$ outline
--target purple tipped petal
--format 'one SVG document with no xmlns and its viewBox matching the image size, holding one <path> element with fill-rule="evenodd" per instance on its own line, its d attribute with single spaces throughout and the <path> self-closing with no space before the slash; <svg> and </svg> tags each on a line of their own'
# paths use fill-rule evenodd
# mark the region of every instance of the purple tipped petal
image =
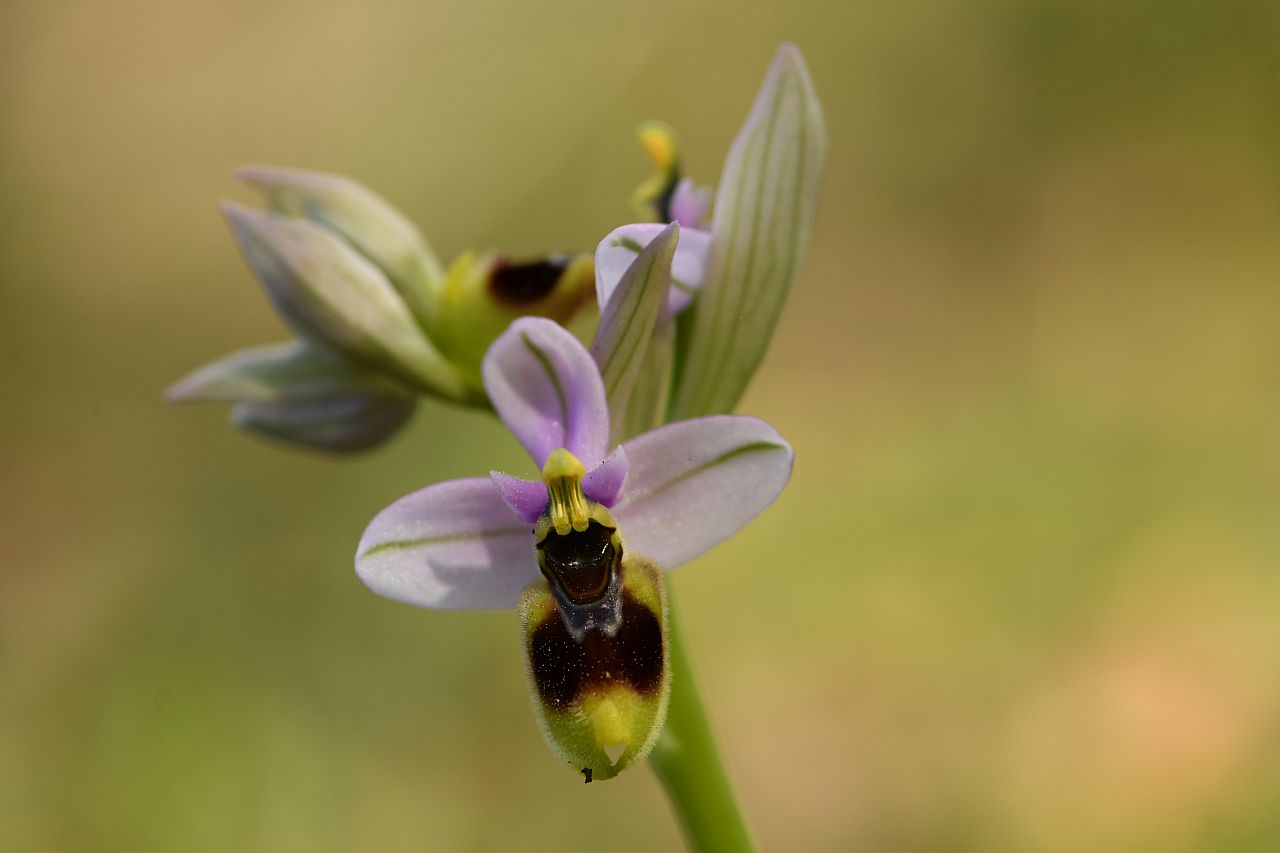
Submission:
<svg viewBox="0 0 1280 853">
<path fill-rule="evenodd" d="M 489 349 L 483 361 L 484 385 L 500 418 L 541 467 L 554 449 L 565 448 L 591 470 L 601 463 L 608 444 L 609 420 L 604 388 L 597 366 L 588 351 L 570 333 L 552 321 L 543 318 L 527 317 L 514 321 Z"/>
<path fill-rule="evenodd" d="M 536 522 L 548 504 L 548 493 L 545 484 L 538 482 L 533 482 L 500 472 L 495 471 L 490 473 L 490 478 L 503 500 L 507 504 L 520 520 L 528 524 Z"/>
<path fill-rule="evenodd" d="M 627 269 L 640 251 L 665 230 L 666 225 L 639 223 L 620 227 L 607 235 L 599 245 L 595 254 L 597 299 L 600 306 L 608 306 L 609 299 Z M 673 313 L 679 313 L 688 305 L 704 280 L 711 239 L 710 232 L 682 227 L 672 264 L 672 280 L 668 298 L 668 308 Z"/>
<path fill-rule="evenodd" d="M 517 519 L 488 478 L 470 478 L 433 485 L 401 498 L 376 516 L 366 529 L 356 552 L 356 572 L 365 585 L 378 594 L 418 606 L 445 609 L 506 609 L 516 606 L 522 589 L 538 575 L 531 527 Z"/>
<path fill-rule="evenodd" d="M 618 495 L 622 489 L 628 473 L 628 460 L 625 450 L 620 446 L 597 467 L 586 474 L 582 484 L 585 495 L 609 508 L 616 503 Z"/>
<path fill-rule="evenodd" d="M 686 177 L 677 184 L 670 203 L 670 218 L 685 228 L 705 229 L 708 225 L 707 214 L 710 207 L 712 195 L 710 187 L 697 187 L 691 179 Z"/>
<path fill-rule="evenodd" d="M 793 457 L 791 448 L 768 423 L 747 416 L 719 415 L 674 423 L 639 436 L 624 444 L 629 462 L 627 485 L 613 512 L 630 551 L 651 558 L 667 571 L 694 558 L 740 529 L 774 500 L 789 480 Z"/>
</svg>

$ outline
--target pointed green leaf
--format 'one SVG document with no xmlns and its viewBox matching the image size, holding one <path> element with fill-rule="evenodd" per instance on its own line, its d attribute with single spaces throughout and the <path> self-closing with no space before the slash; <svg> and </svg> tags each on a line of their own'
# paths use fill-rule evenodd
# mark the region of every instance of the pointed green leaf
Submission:
<svg viewBox="0 0 1280 853">
<path fill-rule="evenodd" d="M 733 411 L 767 350 L 780 312 L 805 255 L 811 235 L 826 154 L 826 134 L 821 108 L 799 50 L 785 44 L 774 58 L 748 118 L 735 139 L 722 172 L 713 217 L 713 236 L 707 279 L 693 307 L 694 317 L 680 325 L 691 331 L 677 381 L 673 414 L 676 419 Z"/>
</svg>

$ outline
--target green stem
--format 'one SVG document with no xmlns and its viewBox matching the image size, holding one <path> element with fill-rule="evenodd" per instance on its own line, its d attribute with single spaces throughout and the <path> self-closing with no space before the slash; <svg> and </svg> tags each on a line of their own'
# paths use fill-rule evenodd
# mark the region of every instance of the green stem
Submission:
<svg viewBox="0 0 1280 853">
<path fill-rule="evenodd" d="M 709 721 L 703 707 L 681 635 L 674 607 L 669 604 L 669 651 L 672 669 L 672 689 L 665 728 L 648 760 L 663 786 L 678 818 L 689 848 L 698 853 L 750 853 L 754 848 L 715 744 Z M 671 594 L 668 580 L 668 601 Z"/>
</svg>

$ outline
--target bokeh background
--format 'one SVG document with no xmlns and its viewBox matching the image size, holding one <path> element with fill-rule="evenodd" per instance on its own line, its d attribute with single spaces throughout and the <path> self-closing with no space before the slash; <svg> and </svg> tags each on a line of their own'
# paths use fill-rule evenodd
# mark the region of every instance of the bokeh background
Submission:
<svg viewBox="0 0 1280 853">
<path fill-rule="evenodd" d="M 215 211 L 219 197 L 251 199 L 229 176 L 246 161 L 285 164 L 357 175 L 408 212 L 446 259 L 465 247 L 586 248 L 630 216 L 627 196 L 648 170 L 631 134 L 640 119 L 667 118 L 683 133 L 690 172 L 710 182 L 779 41 L 801 45 L 828 114 L 831 159 L 816 238 L 770 356 L 742 408 L 774 422 L 798 449 L 796 475 L 786 495 L 743 534 L 675 576 L 687 636 L 732 771 L 763 848 L 782 851 L 1275 851 L 1280 844 L 1280 4 L 1181 0 L 613 4 L 215 0 L 5 3 L 0 11 L 0 768 L 0 847 L 26 851 L 671 850 L 681 842 L 647 768 L 589 787 L 545 750 L 526 702 L 514 615 L 424 612 L 370 595 L 352 575 L 351 553 L 365 522 L 387 502 L 429 481 L 528 464 L 493 420 L 429 403 L 390 448 L 341 462 L 270 445 L 232 431 L 217 408 L 165 408 L 161 390 L 190 369 L 235 348 L 285 337 Z"/>
</svg>

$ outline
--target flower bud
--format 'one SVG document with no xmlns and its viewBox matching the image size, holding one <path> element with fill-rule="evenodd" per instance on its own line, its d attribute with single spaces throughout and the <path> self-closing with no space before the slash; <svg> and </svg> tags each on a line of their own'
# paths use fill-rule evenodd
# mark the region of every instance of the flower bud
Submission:
<svg viewBox="0 0 1280 853">
<path fill-rule="evenodd" d="M 280 440 L 319 449 L 342 452 L 369 449 L 385 441 L 405 423 L 413 411 L 415 399 L 410 392 L 381 377 L 361 371 L 340 357 L 296 340 L 290 343 L 246 350 L 199 369 L 173 386 L 166 395 L 169 402 L 234 402 L 231 420 L 235 426 Z"/>
<path fill-rule="evenodd" d="M 415 400 L 411 397 L 383 394 L 355 393 L 282 404 L 240 403 L 233 407 L 230 420 L 234 426 L 285 442 L 333 452 L 353 452 L 371 449 L 385 442 L 405 424 L 413 412 Z"/>
<path fill-rule="evenodd" d="M 328 230 L 305 220 L 297 220 L 231 203 L 224 203 L 224 212 L 245 257 L 283 318 L 305 339 L 337 351 L 359 365 L 386 372 L 415 387 L 455 400 L 467 396 L 459 375 L 428 340 L 395 289 L 376 266 Z"/>
<path fill-rule="evenodd" d="M 305 218 L 325 226 L 342 237 L 383 271 L 419 320 L 426 326 L 432 321 L 443 275 L 439 261 L 416 226 L 393 206 L 363 184 L 345 176 L 296 169 L 251 165 L 236 171 L 237 178 L 265 192 L 270 210 L 288 216 Z"/>
</svg>

